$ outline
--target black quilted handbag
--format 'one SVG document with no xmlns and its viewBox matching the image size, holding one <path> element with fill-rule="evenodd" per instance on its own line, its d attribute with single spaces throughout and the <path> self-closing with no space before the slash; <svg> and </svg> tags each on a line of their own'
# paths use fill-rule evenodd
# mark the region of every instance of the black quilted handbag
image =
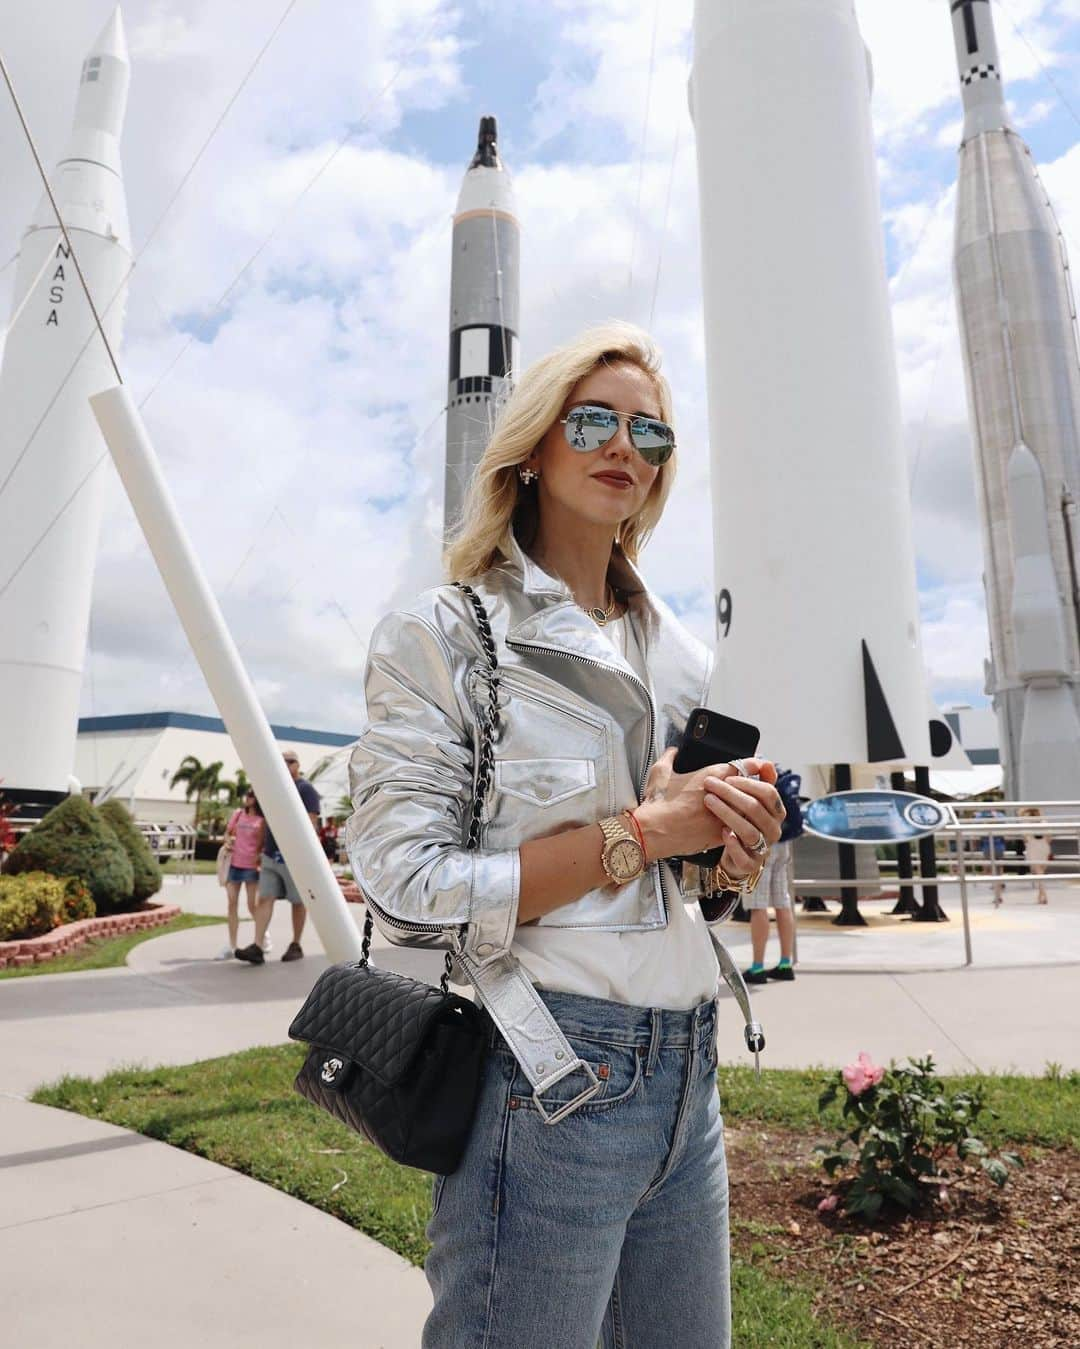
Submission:
<svg viewBox="0 0 1080 1349">
<path fill-rule="evenodd" d="M 370 911 L 366 914 L 361 960 L 333 965 L 322 974 L 289 1028 L 289 1036 L 312 1046 L 294 1084 L 300 1095 L 329 1112 L 399 1163 L 444 1175 L 457 1169 L 470 1134 L 486 1062 L 489 1021 L 474 1003 L 449 992 L 448 983 L 452 962 L 449 953 L 439 988 L 368 964 L 373 924 Z M 483 803 L 492 772 L 493 736 L 499 725 L 497 663 L 487 615 L 479 598 L 468 586 L 459 585 L 474 607 L 485 652 L 489 703 L 478 719 L 476 781 L 467 847 L 478 846 Z"/>
</svg>

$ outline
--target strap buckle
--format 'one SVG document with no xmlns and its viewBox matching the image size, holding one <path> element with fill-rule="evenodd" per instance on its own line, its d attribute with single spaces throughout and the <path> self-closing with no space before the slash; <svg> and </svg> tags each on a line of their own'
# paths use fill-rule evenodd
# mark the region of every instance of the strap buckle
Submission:
<svg viewBox="0 0 1080 1349">
<path fill-rule="evenodd" d="M 761 1075 L 759 1054 L 765 1047 L 765 1039 L 762 1027 L 758 1022 L 752 1020 L 747 1022 L 744 1031 L 747 1048 L 754 1054 L 755 1074 L 759 1080 Z"/>
<path fill-rule="evenodd" d="M 567 1070 L 543 1089 L 546 1090 L 579 1068 L 583 1070 L 591 1082 L 578 1096 L 560 1106 L 549 1114 L 544 1108 L 539 1090 L 534 1090 L 533 1100 L 545 1124 L 554 1125 L 573 1113 L 598 1093 L 602 1084 L 588 1063 L 579 1059 L 575 1063 L 568 1065 Z"/>
</svg>

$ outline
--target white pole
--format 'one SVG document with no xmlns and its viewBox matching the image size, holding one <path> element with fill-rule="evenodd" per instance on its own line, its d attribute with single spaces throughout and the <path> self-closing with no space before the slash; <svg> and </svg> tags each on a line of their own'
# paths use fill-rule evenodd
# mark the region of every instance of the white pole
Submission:
<svg viewBox="0 0 1080 1349">
<path fill-rule="evenodd" d="M 271 827 L 331 961 L 360 958 L 360 934 L 290 776 L 216 600 L 177 513 L 149 435 L 125 385 L 118 385 L 90 398 L 90 403 L 124 486 L 210 690 Z"/>
</svg>

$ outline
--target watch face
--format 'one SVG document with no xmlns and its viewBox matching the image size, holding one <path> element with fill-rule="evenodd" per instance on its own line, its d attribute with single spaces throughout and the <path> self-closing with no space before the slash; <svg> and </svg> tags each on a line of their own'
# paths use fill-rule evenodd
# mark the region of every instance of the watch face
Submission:
<svg viewBox="0 0 1080 1349">
<path fill-rule="evenodd" d="M 619 839 L 608 853 L 608 863 L 612 874 L 619 880 L 630 880 L 642 871 L 644 858 L 640 845 L 633 839 Z"/>
</svg>

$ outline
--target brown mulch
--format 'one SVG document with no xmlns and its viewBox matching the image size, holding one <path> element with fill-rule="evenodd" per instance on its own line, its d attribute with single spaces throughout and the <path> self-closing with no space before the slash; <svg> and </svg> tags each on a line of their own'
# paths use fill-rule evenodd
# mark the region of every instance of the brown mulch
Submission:
<svg viewBox="0 0 1080 1349">
<path fill-rule="evenodd" d="M 812 1148 L 822 1139 L 780 1130 L 729 1126 L 727 1132 L 734 1251 L 744 1260 L 766 1267 L 789 1283 L 813 1284 L 815 1305 L 834 1323 L 874 1346 L 976 1346 L 980 1349 L 1076 1349 L 1080 1340 L 1080 1155 L 1071 1150 L 1018 1149 L 1025 1165 L 999 1190 L 978 1169 L 964 1168 L 918 1219 L 898 1212 L 871 1227 L 861 1220 L 816 1211 L 831 1186 Z"/>
</svg>

